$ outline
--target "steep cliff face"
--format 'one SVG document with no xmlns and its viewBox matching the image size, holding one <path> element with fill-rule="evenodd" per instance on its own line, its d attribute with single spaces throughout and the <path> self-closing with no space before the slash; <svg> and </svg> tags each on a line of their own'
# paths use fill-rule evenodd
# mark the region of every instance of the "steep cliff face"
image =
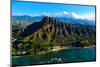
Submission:
<svg viewBox="0 0 100 67">
<path fill-rule="evenodd" d="M 52 36 L 55 35 L 55 36 L 58 35 L 62 37 L 67 37 L 67 35 L 71 35 L 75 36 L 73 35 L 80 36 L 94 36 L 95 34 L 95 28 L 86 26 L 84 25 L 74 25 L 68 24 L 61 22 L 60 22 L 57 20 L 47 16 L 43 18 L 40 22 L 36 22 L 32 24 L 27 26 L 24 30 L 24 32 L 20 34 L 20 37 L 24 38 L 24 37 L 34 34 L 38 36 L 36 37 L 40 36 L 38 37 L 42 36 L 41 37 L 45 34 L 47 35 L 48 34 Z"/>
<path fill-rule="evenodd" d="M 96 43 L 95 39 L 96 35 L 95 27 L 83 25 L 75 25 L 62 22 L 59 21 L 51 17 L 45 16 L 41 21 L 33 23 L 27 26 L 26 25 L 26 29 L 25 27 L 22 32 L 17 35 L 18 37 L 16 38 L 18 41 L 31 43 L 45 45 L 61 45 L 65 46 L 63 45 L 67 46 L 65 45 L 72 46 L 79 46 L 77 47 L 84 46 L 88 46 L 95 45 L 95 41 Z"/>
</svg>

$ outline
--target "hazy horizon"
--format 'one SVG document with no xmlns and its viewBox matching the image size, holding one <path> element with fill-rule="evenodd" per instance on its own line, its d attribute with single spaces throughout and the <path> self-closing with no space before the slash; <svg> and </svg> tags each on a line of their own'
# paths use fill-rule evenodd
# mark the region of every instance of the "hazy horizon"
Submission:
<svg viewBox="0 0 100 67">
<path fill-rule="evenodd" d="M 78 5 L 64 4 L 59 4 L 47 3 L 43 3 L 29 2 L 15 2 L 15 0 L 13 0 L 12 3 L 12 14 L 13 16 L 16 15 L 22 16 L 23 15 L 35 16 L 39 16 L 43 15 L 55 17 L 56 16 L 60 17 L 61 16 L 72 16 L 78 19 L 84 19 L 85 18 L 94 20 L 95 18 L 95 6 L 90 6 L 82 5 Z"/>
</svg>

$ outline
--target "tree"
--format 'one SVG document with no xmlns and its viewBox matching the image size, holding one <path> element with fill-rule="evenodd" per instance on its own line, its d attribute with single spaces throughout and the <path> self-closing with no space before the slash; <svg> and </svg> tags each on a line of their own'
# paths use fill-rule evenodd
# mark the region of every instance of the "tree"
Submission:
<svg viewBox="0 0 100 67">
<path fill-rule="evenodd" d="M 39 49 L 38 38 L 37 40 L 34 36 L 32 43 L 33 43 L 34 53 L 37 54 L 37 50 Z"/>
<path fill-rule="evenodd" d="M 24 38 L 23 42 L 26 43 L 24 42 L 29 42 L 30 41 L 30 37 L 28 36 Z"/>
<path fill-rule="evenodd" d="M 25 51 L 25 46 L 22 44 L 20 44 L 19 49 L 21 53 L 22 56 L 22 52 Z"/>
</svg>

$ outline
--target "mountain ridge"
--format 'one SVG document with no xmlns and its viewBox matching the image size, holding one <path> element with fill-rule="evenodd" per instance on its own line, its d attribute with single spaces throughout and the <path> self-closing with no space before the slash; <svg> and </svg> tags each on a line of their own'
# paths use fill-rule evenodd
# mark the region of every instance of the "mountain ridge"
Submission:
<svg viewBox="0 0 100 67">
<path fill-rule="evenodd" d="M 93 33 L 93 30 L 88 27 L 85 26 L 85 25 L 79 25 L 79 26 L 76 25 L 75 27 L 74 25 L 68 24 L 67 23 L 64 23 L 57 20 L 51 17 L 46 16 L 40 21 L 39 22 L 36 22 L 29 25 L 24 29 L 24 32 L 22 34 L 19 35 L 22 36 L 22 39 L 23 37 L 27 36 L 37 31 L 37 30 L 39 30 L 39 29 L 44 29 L 48 31 L 50 30 L 50 33 L 53 28 L 53 31 L 57 32 L 57 30 L 63 33 L 63 34 L 65 34 L 65 29 L 69 33 L 71 34 L 71 32 L 70 31 L 74 31 L 72 29 L 75 29 L 75 31 L 78 29 L 82 32 L 83 31 L 85 32 L 85 28 L 87 30 L 89 29 L 89 30 L 92 30 Z M 82 28 L 83 30 L 80 30 L 79 28 Z M 75 32 L 72 32 L 75 33 Z M 89 33 L 89 32 L 87 31 Z M 83 27 L 83 28 L 82 27 Z M 94 29 L 95 30 L 95 29 Z M 79 31 L 78 31 L 79 32 Z M 78 34 L 78 33 L 77 34 Z"/>
<path fill-rule="evenodd" d="M 57 20 L 54 18 L 46 16 L 47 17 L 44 17 L 41 21 L 35 22 L 26 26 L 27 27 L 21 27 L 23 26 L 19 24 L 17 27 L 19 29 L 13 28 L 14 30 L 12 32 L 13 37 L 12 38 L 12 47 L 17 50 L 17 49 L 24 48 L 26 52 L 26 54 L 29 53 L 31 54 L 32 51 L 29 50 L 33 50 L 33 52 L 35 52 L 35 55 L 39 49 L 39 51 L 44 51 L 42 50 L 46 51 L 51 50 L 57 46 L 61 47 L 59 48 L 66 47 L 95 47 L 96 43 L 96 31 L 95 27 L 88 26 L 84 25 L 74 25 L 62 22 L 58 20 Z"/>
<path fill-rule="evenodd" d="M 88 25 L 95 26 L 95 21 L 91 20 L 81 19 L 77 19 L 69 17 L 52 17 L 55 18 L 57 20 L 58 20 L 65 23 L 75 24 L 79 24 Z M 18 21 L 23 22 L 28 24 L 31 23 L 29 24 L 36 22 L 36 21 L 40 21 L 45 17 L 43 16 L 33 16 L 35 17 L 26 15 L 24 16 L 25 15 L 21 16 L 12 16 L 12 22 L 14 22 Z"/>
</svg>

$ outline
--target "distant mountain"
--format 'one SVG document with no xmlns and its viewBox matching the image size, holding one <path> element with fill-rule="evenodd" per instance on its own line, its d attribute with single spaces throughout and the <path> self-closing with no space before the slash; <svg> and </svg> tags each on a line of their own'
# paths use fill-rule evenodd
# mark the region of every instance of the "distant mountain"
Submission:
<svg viewBox="0 0 100 67">
<path fill-rule="evenodd" d="M 65 23 L 75 24 L 79 24 L 88 25 L 95 26 L 95 21 L 94 20 L 80 19 L 76 19 L 72 17 L 52 17 L 55 19 Z M 35 17 L 27 16 L 12 16 L 12 22 L 18 22 L 19 23 L 20 22 L 29 24 L 42 20 L 44 16 L 33 16 Z"/>
<path fill-rule="evenodd" d="M 94 37 L 95 33 L 95 27 L 83 25 L 73 25 L 68 23 L 64 23 L 51 17 L 45 16 L 47 17 L 44 17 L 41 21 L 37 22 L 35 22 L 27 26 L 24 30 L 24 32 L 22 32 L 19 36 L 23 38 L 30 35 L 34 34 L 39 35 L 36 37 L 40 36 L 43 37 L 41 36 L 45 34 L 45 36 L 48 34 L 53 35 L 51 36 L 55 35 L 56 37 L 57 34 L 61 36 L 65 37 L 69 34 L 72 35 L 85 36 L 89 36 L 93 35 Z"/>
<path fill-rule="evenodd" d="M 12 22 L 15 22 L 20 23 L 18 22 L 30 24 L 34 22 L 39 21 L 44 17 L 40 16 L 37 16 L 33 17 L 26 15 L 22 15 L 24 16 L 12 16 Z"/>
<path fill-rule="evenodd" d="M 19 45 L 21 43 L 25 45 L 25 43 L 31 44 L 34 43 L 36 45 L 46 45 L 44 46 L 52 45 L 50 46 L 54 45 L 67 46 L 82 47 L 88 46 L 95 45 L 96 40 L 95 39 L 96 35 L 96 31 L 95 27 L 89 25 L 89 26 L 81 24 L 75 25 L 76 24 L 65 23 L 60 21 L 56 19 L 51 17 L 45 16 L 41 21 L 35 22 L 29 25 L 28 25 L 24 28 L 17 29 L 11 32 L 13 32 L 13 44 L 15 44 Z"/>
<path fill-rule="evenodd" d="M 95 26 L 95 21 L 93 20 L 82 19 L 78 19 L 66 17 L 53 17 L 58 20 L 66 23 L 77 24 L 88 25 Z"/>
</svg>

